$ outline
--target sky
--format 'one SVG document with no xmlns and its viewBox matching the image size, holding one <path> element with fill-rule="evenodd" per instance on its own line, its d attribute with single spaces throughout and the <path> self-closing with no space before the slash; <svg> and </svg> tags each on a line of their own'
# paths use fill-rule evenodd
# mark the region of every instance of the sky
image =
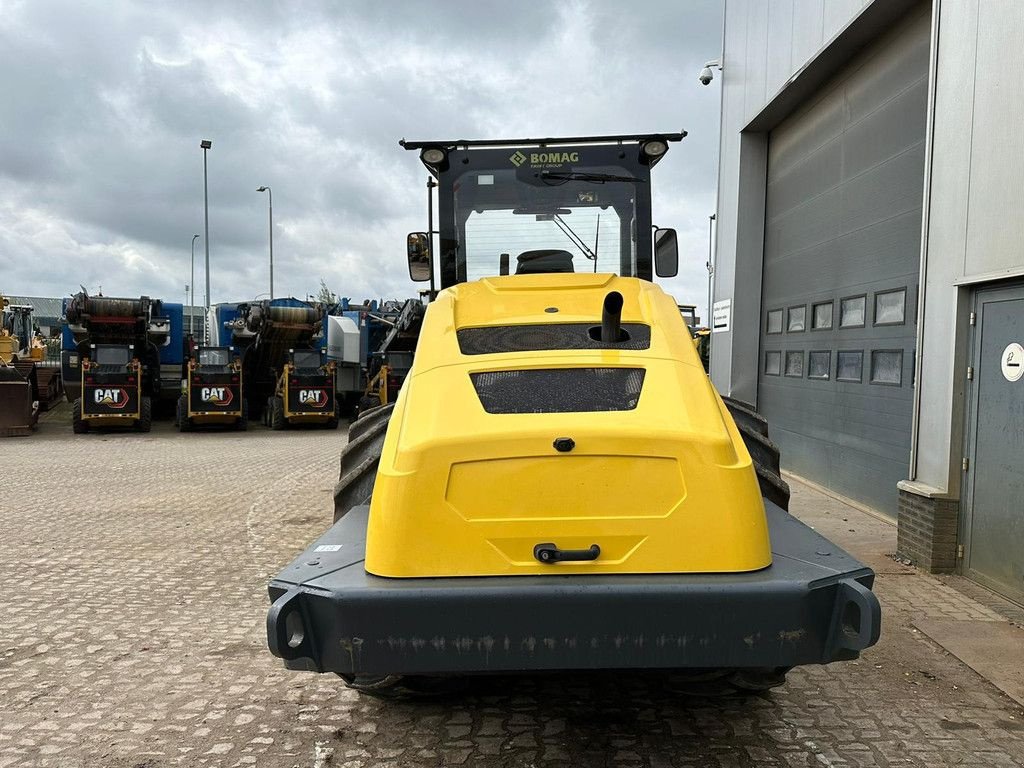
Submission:
<svg viewBox="0 0 1024 768">
<path fill-rule="evenodd" d="M 720 51 L 722 17 L 721 0 L 641 0 L 628 4 L 606 0 L 391 0 L 326 2 L 52 2 L 48 0 L 0 0 L 0 291 L 11 295 L 64 296 L 79 290 L 184 301 L 194 233 L 198 303 L 202 303 L 204 278 L 202 138 L 213 141 L 208 154 L 210 283 L 212 302 L 247 300 L 269 291 L 267 194 L 255 191 L 263 184 L 273 189 L 275 294 L 303 297 L 317 292 L 321 278 L 338 296 L 402 298 L 417 294 L 405 264 L 405 233 L 426 229 L 426 173 L 415 154 L 399 148 L 398 139 L 496 138 L 689 131 L 653 172 L 654 222 L 680 232 L 680 276 L 659 282 L 682 303 L 707 304 L 708 218 L 715 206 L 720 80 L 702 87 L 696 73 Z"/>
</svg>

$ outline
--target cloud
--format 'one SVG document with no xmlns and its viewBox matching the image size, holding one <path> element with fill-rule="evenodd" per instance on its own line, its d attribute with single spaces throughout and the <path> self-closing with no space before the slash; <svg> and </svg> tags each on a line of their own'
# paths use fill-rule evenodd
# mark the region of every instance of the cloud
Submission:
<svg viewBox="0 0 1024 768">
<path fill-rule="evenodd" d="M 182 2 L 172 4 L 0 2 L 0 180 L 0 261 L 4 263 L 5 291 L 25 295 L 67 295 L 82 283 L 110 294 L 181 298 L 188 278 L 191 234 L 203 232 L 202 138 L 213 139 L 209 162 L 211 292 L 214 301 L 247 298 L 267 290 L 267 196 L 255 191 L 262 184 L 273 188 L 275 223 L 275 285 L 278 294 L 315 292 L 322 276 L 337 293 L 354 297 L 415 295 L 403 262 L 404 234 L 424 227 L 424 172 L 414 154 L 401 151 L 397 139 L 592 134 L 687 128 L 691 135 L 655 170 L 655 221 L 680 229 L 683 274 L 664 284 L 682 302 L 704 303 L 707 217 L 714 207 L 719 85 L 701 88 L 694 77 L 704 60 L 717 54 L 721 35 L 720 3 L 654 0 L 627 7 L 610 0 L 556 2 L 370 2 L 277 4 Z M 202 238 L 197 245 L 197 278 L 204 253 Z"/>
</svg>

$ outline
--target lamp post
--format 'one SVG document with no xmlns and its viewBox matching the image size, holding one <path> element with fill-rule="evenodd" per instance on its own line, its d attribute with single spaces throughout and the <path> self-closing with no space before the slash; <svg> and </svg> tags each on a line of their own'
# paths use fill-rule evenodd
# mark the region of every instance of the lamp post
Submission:
<svg viewBox="0 0 1024 768">
<path fill-rule="evenodd" d="M 207 315 L 208 315 L 210 300 L 210 273 L 209 248 L 208 194 L 207 165 L 207 152 L 212 146 L 212 141 L 208 140 L 201 140 L 201 147 L 203 151 L 204 175 L 204 230 L 205 268 L 206 272 L 205 287 L 205 295 L 204 308 Z"/>
<path fill-rule="evenodd" d="M 191 243 L 191 258 L 190 285 L 192 293 L 192 301 L 189 307 L 189 334 L 193 335 L 194 331 L 193 327 L 194 305 L 194 294 L 195 290 L 194 285 L 194 251 L 195 241 L 199 238 L 199 234 L 194 234 Z M 186 291 L 186 300 L 188 296 L 188 291 Z"/>
<path fill-rule="evenodd" d="M 269 205 L 268 223 L 269 231 L 269 255 L 270 277 L 270 296 L 272 300 L 274 294 L 273 283 L 273 218 L 272 191 L 271 187 L 263 185 L 257 188 L 257 192 L 267 192 Z"/>
<path fill-rule="evenodd" d="M 707 309 L 708 313 L 707 322 L 708 327 L 712 329 L 712 280 L 714 272 L 714 267 L 712 261 L 712 231 L 713 223 L 716 219 L 716 214 L 709 215 L 709 244 L 708 259 L 706 263 L 706 267 L 708 272 L 708 298 Z"/>
</svg>

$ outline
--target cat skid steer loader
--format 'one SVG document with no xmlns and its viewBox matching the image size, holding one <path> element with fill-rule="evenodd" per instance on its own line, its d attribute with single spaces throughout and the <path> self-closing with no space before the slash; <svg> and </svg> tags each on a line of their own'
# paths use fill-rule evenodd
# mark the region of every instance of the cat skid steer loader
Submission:
<svg viewBox="0 0 1024 768">
<path fill-rule="evenodd" d="M 676 302 L 652 281 L 677 273 L 676 232 L 651 226 L 650 170 L 685 133 L 536 140 L 402 142 L 419 153 L 440 190 L 437 261 L 430 232 L 409 235 L 408 256 L 413 280 L 440 280 L 441 289 L 427 309 L 412 368 L 394 404 L 365 412 L 351 429 L 335 494 L 335 524 L 270 582 L 269 647 L 291 669 L 336 673 L 359 691 L 384 697 L 433 692 L 447 679 L 470 674 L 565 670 L 682 670 L 728 691 L 764 690 L 779 684 L 792 666 L 852 659 L 879 639 L 880 613 L 871 570 L 787 513 L 789 494 L 765 420 L 743 403 L 720 397 L 706 375 Z"/>
</svg>

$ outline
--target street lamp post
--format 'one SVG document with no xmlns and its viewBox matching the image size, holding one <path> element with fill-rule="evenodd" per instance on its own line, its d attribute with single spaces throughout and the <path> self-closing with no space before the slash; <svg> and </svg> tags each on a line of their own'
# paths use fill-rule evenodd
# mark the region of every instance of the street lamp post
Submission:
<svg viewBox="0 0 1024 768">
<path fill-rule="evenodd" d="M 204 306 L 207 317 L 208 315 L 210 300 L 210 273 L 209 248 L 208 194 L 207 165 L 207 152 L 212 146 L 212 141 L 208 140 L 202 140 L 200 145 L 203 151 L 204 175 L 204 239 L 206 276 L 205 283 L 205 297 Z"/>
<path fill-rule="evenodd" d="M 257 188 L 258 192 L 268 192 L 269 211 L 268 216 L 269 238 L 269 255 L 270 277 L 270 296 L 272 300 L 274 295 L 273 282 L 273 216 L 272 193 L 271 187 L 263 185 Z"/>
<path fill-rule="evenodd" d="M 194 335 L 193 323 L 194 309 L 194 294 L 195 290 L 194 275 L 194 249 L 195 241 L 199 238 L 199 234 L 194 234 L 191 243 L 191 258 L 190 285 L 192 293 L 192 301 L 189 307 L 189 334 Z"/>
</svg>

